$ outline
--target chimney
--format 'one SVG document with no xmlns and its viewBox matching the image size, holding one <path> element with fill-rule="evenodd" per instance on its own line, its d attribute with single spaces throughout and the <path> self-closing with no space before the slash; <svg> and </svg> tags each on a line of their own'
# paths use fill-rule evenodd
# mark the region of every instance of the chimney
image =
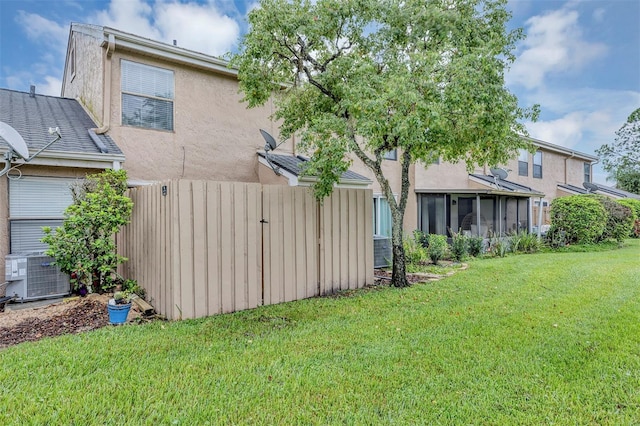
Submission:
<svg viewBox="0 0 640 426">
<path fill-rule="evenodd" d="M 173 46 L 177 46 L 177 40 L 174 39 L 173 42 Z"/>
<path fill-rule="evenodd" d="M 30 91 L 29 95 L 31 98 L 35 98 L 35 89 L 36 89 L 35 85 L 30 85 Z"/>
</svg>

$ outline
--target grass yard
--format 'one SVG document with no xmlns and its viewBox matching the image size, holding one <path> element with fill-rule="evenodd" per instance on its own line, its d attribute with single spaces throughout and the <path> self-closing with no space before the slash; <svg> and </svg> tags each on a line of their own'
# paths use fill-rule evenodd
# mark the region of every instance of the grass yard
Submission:
<svg viewBox="0 0 640 426">
<path fill-rule="evenodd" d="M 349 297 L 312 299 L 201 320 L 106 328 L 93 332 L 23 344 L 0 351 L 0 424 L 306 424 L 574 424 L 625 425 L 640 424 L 640 240 L 628 241 L 623 249 L 605 252 L 545 253 L 472 261 L 469 269 L 436 283 L 414 285 L 408 289 L 380 288 L 359 292 Z"/>
</svg>

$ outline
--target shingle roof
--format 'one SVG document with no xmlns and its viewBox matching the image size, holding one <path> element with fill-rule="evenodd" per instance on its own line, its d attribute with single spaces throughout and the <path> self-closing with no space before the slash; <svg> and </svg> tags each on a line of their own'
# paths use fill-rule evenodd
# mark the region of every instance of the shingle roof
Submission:
<svg viewBox="0 0 640 426">
<path fill-rule="evenodd" d="M 596 184 L 597 188 L 596 193 L 600 192 L 611 195 L 621 198 L 629 198 L 640 199 L 640 195 L 636 194 L 616 188 L 600 184 Z M 579 187 L 573 185 L 567 184 L 561 184 L 557 186 L 561 189 L 571 192 L 579 194 L 585 194 L 590 193 L 585 188 Z"/>
<path fill-rule="evenodd" d="M 541 192 L 526 186 L 513 182 L 506 180 L 501 179 L 496 181 L 495 177 L 486 175 L 476 174 L 471 174 L 469 175 L 497 189 L 516 193 L 541 194 Z"/>
<path fill-rule="evenodd" d="M 90 136 L 88 130 L 97 126 L 87 113 L 77 101 L 73 99 L 41 95 L 36 94 L 32 98 L 29 93 L 4 89 L 0 89 L 0 120 L 10 125 L 22 136 L 30 150 L 39 150 L 54 138 L 47 132 L 50 127 L 58 127 L 62 138 L 49 147 L 46 151 L 53 151 L 100 154 L 102 151 Z M 98 139 L 106 149 L 108 154 L 118 154 L 122 156 L 122 152 L 111 138 L 105 135 L 97 135 Z M 8 145 L 0 138 L 0 147 L 4 148 Z"/>
<path fill-rule="evenodd" d="M 302 165 L 309 160 L 302 156 L 287 155 L 279 154 L 269 154 L 269 159 L 277 166 L 296 176 L 300 176 L 302 173 Z M 341 179 L 346 180 L 353 180 L 367 182 L 371 182 L 368 178 L 350 170 L 348 170 L 341 175 Z M 266 158 L 264 153 L 260 152 L 258 155 L 264 158 Z"/>
</svg>

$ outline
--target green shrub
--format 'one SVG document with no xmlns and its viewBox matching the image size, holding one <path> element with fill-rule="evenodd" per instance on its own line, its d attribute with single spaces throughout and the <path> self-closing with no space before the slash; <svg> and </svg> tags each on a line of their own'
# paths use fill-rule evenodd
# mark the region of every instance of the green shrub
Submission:
<svg viewBox="0 0 640 426">
<path fill-rule="evenodd" d="M 408 265 L 418 265 L 426 263 L 428 258 L 427 249 L 423 245 L 424 235 L 421 231 L 417 230 L 411 235 L 405 235 L 403 239 L 403 243 L 405 254 L 405 259 Z"/>
<path fill-rule="evenodd" d="M 549 240 L 558 243 L 560 239 L 567 243 L 573 243 L 584 244 L 593 243 L 599 241 L 603 234 L 607 223 L 607 213 L 605 209 L 599 201 L 591 197 L 584 195 L 576 195 L 572 196 L 562 197 L 554 199 L 551 204 L 551 227 L 549 231 Z"/>
<path fill-rule="evenodd" d="M 54 230 L 50 227 L 43 227 L 44 235 L 42 241 L 50 246 L 45 253 L 54 257 L 56 264 L 62 272 L 70 274 L 77 289 L 87 288 L 97 292 L 101 292 L 114 286 L 114 282 L 117 278 L 116 267 L 127 259 L 117 254 L 114 235 L 125 225 L 129 223 L 133 204 L 124 194 L 127 188 L 127 176 L 125 171 L 106 170 L 102 173 L 90 175 L 71 188 L 73 202 L 65 211 L 63 225 Z"/>
<path fill-rule="evenodd" d="M 625 238 L 627 238 L 632 231 L 634 222 L 632 209 L 623 205 L 612 199 L 602 195 L 596 194 L 589 194 L 585 196 L 598 200 L 605 209 L 607 213 L 606 225 L 602 235 L 600 241 L 611 239 L 615 240 L 619 243 L 623 242 Z"/>
<path fill-rule="evenodd" d="M 634 222 L 640 220 L 640 200 L 628 198 L 617 200 L 618 203 L 624 206 L 631 208 L 634 217 L 633 218 Z M 640 238 L 640 229 L 638 229 L 640 225 L 636 225 L 631 231 L 629 236 L 637 238 Z"/>
<path fill-rule="evenodd" d="M 428 246 L 427 251 L 429 257 L 434 264 L 436 264 L 446 256 L 448 247 L 447 238 L 445 235 L 430 234 L 428 240 Z"/>
<path fill-rule="evenodd" d="M 539 249 L 541 244 L 536 234 L 532 234 L 524 231 L 518 233 L 510 235 L 508 241 L 511 252 L 516 253 L 518 252 L 529 253 L 537 252 Z"/>
<path fill-rule="evenodd" d="M 512 253 L 516 253 L 521 250 L 521 244 L 523 237 L 523 233 L 521 232 L 517 232 L 508 236 L 509 248 Z"/>
<path fill-rule="evenodd" d="M 461 231 L 455 232 L 450 229 L 450 232 L 452 236 L 451 252 L 453 259 L 457 261 L 461 261 L 465 259 L 468 255 L 469 250 L 468 249 L 469 243 L 467 237 L 464 236 Z"/>
<path fill-rule="evenodd" d="M 484 253 L 484 238 L 480 236 L 470 236 L 466 237 L 468 244 L 468 249 L 470 256 L 477 257 Z"/>
<path fill-rule="evenodd" d="M 541 241 L 536 234 L 524 232 L 521 237 L 520 248 L 523 252 L 530 253 L 538 252 L 541 246 Z"/>
<path fill-rule="evenodd" d="M 500 257 L 504 257 L 509 249 L 509 245 L 507 240 L 502 238 L 497 234 L 493 233 L 489 241 L 489 251 L 495 256 Z"/>
</svg>

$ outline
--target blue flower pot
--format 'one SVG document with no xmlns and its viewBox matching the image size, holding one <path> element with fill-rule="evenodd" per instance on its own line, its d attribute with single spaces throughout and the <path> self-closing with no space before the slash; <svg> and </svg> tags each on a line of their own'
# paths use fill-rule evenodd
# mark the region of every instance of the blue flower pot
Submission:
<svg viewBox="0 0 640 426">
<path fill-rule="evenodd" d="M 123 324 L 126 322 L 129 311 L 131 307 L 131 303 L 126 304 L 114 305 L 108 304 L 109 320 L 111 324 Z"/>
</svg>

